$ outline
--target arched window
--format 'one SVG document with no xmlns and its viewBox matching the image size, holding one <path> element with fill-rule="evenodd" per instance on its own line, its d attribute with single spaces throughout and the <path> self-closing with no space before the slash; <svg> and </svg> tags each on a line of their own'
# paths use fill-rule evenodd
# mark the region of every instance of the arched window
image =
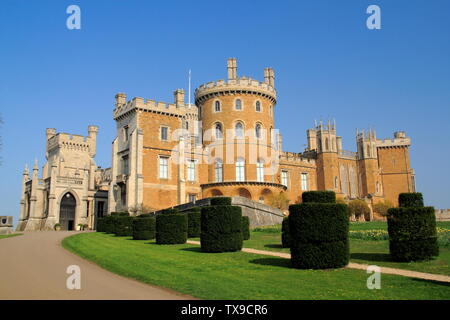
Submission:
<svg viewBox="0 0 450 320">
<path fill-rule="evenodd" d="M 215 166 L 215 176 L 216 182 L 223 182 L 223 163 L 221 159 L 216 159 Z"/>
<path fill-rule="evenodd" d="M 335 189 L 338 189 L 338 177 L 335 177 L 334 184 L 335 185 Z"/>
<path fill-rule="evenodd" d="M 216 123 L 215 128 L 215 137 L 218 139 L 222 139 L 223 137 L 222 125 L 220 123 Z"/>
<path fill-rule="evenodd" d="M 269 115 L 272 116 L 273 114 L 273 108 L 271 105 L 269 108 Z"/>
<path fill-rule="evenodd" d="M 261 110 L 261 105 L 260 101 L 256 101 L 256 107 L 255 105 L 256 111 L 256 112 L 260 112 Z"/>
<path fill-rule="evenodd" d="M 255 128 L 255 135 L 257 139 L 260 139 L 261 137 L 261 125 L 259 124 L 257 124 Z"/>
<path fill-rule="evenodd" d="M 189 130 L 189 123 L 187 120 L 185 123 L 185 129 L 188 130 Z"/>
<path fill-rule="evenodd" d="M 367 156 L 370 157 L 371 157 L 370 147 L 371 146 L 367 145 Z"/>
<path fill-rule="evenodd" d="M 243 138 L 244 134 L 243 124 L 241 122 L 237 122 L 239 123 L 236 123 L 235 128 L 235 136 L 239 138 Z"/>
<path fill-rule="evenodd" d="M 236 99 L 235 104 L 235 109 L 238 110 L 242 110 L 242 101 L 240 99 Z"/>
<path fill-rule="evenodd" d="M 264 182 L 264 161 L 261 159 L 259 159 L 257 163 L 257 181 L 260 182 Z"/>
<path fill-rule="evenodd" d="M 215 112 L 220 112 L 221 110 L 221 108 L 220 101 L 215 101 Z"/>
<path fill-rule="evenodd" d="M 236 161 L 236 181 L 245 181 L 245 162 L 243 158 L 238 158 Z"/>
<path fill-rule="evenodd" d="M 325 140 L 325 151 L 328 151 L 329 149 L 329 141 L 327 137 Z"/>
</svg>

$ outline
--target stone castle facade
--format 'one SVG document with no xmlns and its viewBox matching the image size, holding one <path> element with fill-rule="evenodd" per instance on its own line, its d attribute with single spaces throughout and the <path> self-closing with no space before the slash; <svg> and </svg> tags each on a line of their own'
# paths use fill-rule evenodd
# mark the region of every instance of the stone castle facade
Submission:
<svg viewBox="0 0 450 320">
<path fill-rule="evenodd" d="M 274 112 L 277 101 L 274 70 L 265 68 L 263 81 L 238 76 L 236 59 L 230 58 L 227 64 L 228 79 L 205 83 L 195 90 L 195 104 L 186 103 L 184 90 L 175 90 L 173 103 L 163 103 L 138 97 L 128 100 L 124 93 L 116 94 L 113 114 L 117 132 L 112 148 L 112 167 L 107 169 L 97 168 L 94 161 L 96 127 L 89 127 L 89 136 L 85 138 L 47 131 L 47 163 L 44 167 L 42 179 L 38 179 L 36 165 L 30 180 L 28 172 L 24 172 L 20 228 L 26 230 L 49 228 L 56 223 L 63 221 L 67 229 L 84 222 L 93 228 L 95 218 L 109 212 L 126 210 L 132 213 L 158 210 L 214 196 L 241 196 L 260 203 L 270 204 L 274 196 L 284 193 L 291 203 L 300 202 L 302 191 L 313 190 L 334 190 L 338 197 L 349 199 L 361 198 L 371 203 L 388 200 L 396 205 L 399 192 L 415 192 L 414 172 L 411 168 L 409 155 L 410 139 L 401 131 L 395 133 L 393 139 L 379 140 L 373 130 L 356 133 L 356 152 L 344 150 L 334 122 L 320 123 L 307 131 L 308 148 L 299 153 L 283 151 L 281 133 L 275 129 Z M 63 198 L 68 195 L 75 198 L 73 221 L 69 226 Z"/>
</svg>

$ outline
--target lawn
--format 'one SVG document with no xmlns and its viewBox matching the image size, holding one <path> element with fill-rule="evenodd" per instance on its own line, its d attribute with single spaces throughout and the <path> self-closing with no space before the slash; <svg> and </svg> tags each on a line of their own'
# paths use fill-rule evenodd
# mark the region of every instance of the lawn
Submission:
<svg viewBox="0 0 450 320">
<path fill-rule="evenodd" d="M 0 239 L 8 238 L 22 235 L 22 233 L 11 233 L 13 234 L 1 235 L 0 234 Z"/>
<path fill-rule="evenodd" d="M 439 274 L 450 275 L 450 247 L 440 247 L 440 257 L 433 260 L 421 262 L 399 263 L 390 261 L 389 250 L 389 244 L 387 240 L 368 240 L 350 239 L 350 243 L 351 261 L 360 263 L 404 269 Z M 280 226 L 274 226 L 257 229 L 251 233 L 251 239 L 244 242 L 244 247 L 271 251 L 275 251 L 289 253 L 289 248 L 281 248 Z M 387 226 L 386 222 L 366 222 L 362 223 L 350 223 L 350 231 L 373 230 L 387 230 Z M 437 222 L 438 228 L 450 229 L 450 222 Z"/>
<path fill-rule="evenodd" d="M 368 290 L 366 285 L 368 275 L 365 271 L 347 269 L 327 270 L 299 270 L 291 268 L 289 259 L 271 257 L 240 252 L 230 253 L 202 253 L 199 247 L 194 245 L 158 245 L 151 241 L 134 241 L 127 237 L 117 237 L 101 233 L 82 233 L 63 239 L 63 247 L 115 273 L 151 284 L 169 288 L 182 293 L 205 299 L 409 299 L 450 299 L 450 285 L 446 284 L 390 275 L 382 275 L 380 290 Z"/>
</svg>

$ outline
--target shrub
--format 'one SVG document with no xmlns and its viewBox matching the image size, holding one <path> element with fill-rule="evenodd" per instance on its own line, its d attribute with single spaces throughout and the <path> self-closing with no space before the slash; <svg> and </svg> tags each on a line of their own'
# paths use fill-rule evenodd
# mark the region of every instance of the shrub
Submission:
<svg viewBox="0 0 450 320">
<path fill-rule="evenodd" d="M 200 237 L 201 231 L 201 210 L 198 206 L 187 211 L 188 221 L 188 237 L 192 238 L 196 237 Z"/>
<path fill-rule="evenodd" d="M 215 198 L 211 198 L 210 203 L 211 206 L 217 206 L 221 205 L 226 206 L 230 206 L 232 202 L 232 199 L 229 197 L 213 197 Z"/>
<path fill-rule="evenodd" d="M 285 248 L 289 248 L 290 246 L 290 241 L 291 241 L 289 225 L 289 218 L 287 217 L 285 217 L 282 222 L 282 247 Z"/>
<path fill-rule="evenodd" d="M 420 193 L 403 193 L 399 194 L 399 206 L 402 207 L 424 207 L 424 203 L 422 194 Z"/>
<path fill-rule="evenodd" d="M 416 206 L 406 207 L 392 208 L 388 210 L 388 217 L 389 247 L 392 260 L 401 262 L 427 260 L 439 255 L 439 248 L 437 238 L 435 212 L 433 207 L 417 207 L 420 201 L 418 197 L 414 196 L 410 197 L 406 196 L 402 196 L 404 201 L 403 204 L 411 203 Z"/>
<path fill-rule="evenodd" d="M 302 193 L 302 202 L 305 203 L 336 203 L 336 196 L 335 192 L 331 191 L 307 191 Z"/>
<path fill-rule="evenodd" d="M 143 217 L 139 219 L 134 219 L 133 224 L 133 231 L 132 235 L 134 240 L 148 240 L 153 239 L 155 238 L 156 228 L 156 219 L 153 217 Z"/>
<path fill-rule="evenodd" d="M 343 204 L 329 203 L 303 203 L 296 205 L 290 205 L 289 226 L 291 240 L 290 244 L 292 265 L 296 268 L 305 269 L 316 269 L 337 268 L 346 266 L 349 261 L 349 245 L 348 238 L 349 224 L 348 219 L 347 206 Z"/>
<path fill-rule="evenodd" d="M 250 221 L 248 216 L 242 216 L 242 230 L 243 240 L 249 240 L 250 238 Z"/>
<path fill-rule="evenodd" d="M 160 213 L 165 214 L 177 214 L 180 212 L 176 209 L 172 208 L 168 208 L 168 209 L 161 210 L 163 211 Z"/>
<path fill-rule="evenodd" d="M 117 236 L 132 236 L 133 234 L 133 222 L 134 218 L 132 217 L 118 215 L 120 216 L 113 217 L 113 224 L 114 228 L 113 229 L 113 233 Z"/>
<path fill-rule="evenodd" d="M 103 217 L 101 217 L 97 219 L 96 233 L 97 232 L 105 232 L 104 229 L 104 224 L 105 218 Z"/>
<path fill-rule="evenodd" d="M 160 214 L 156 216 L 156 244 L 182 244 L 186 242 L 187 238 L 187 232 L 188 222 L 187 215 L 183 214 L 169 213 L 171 214 Z"/>
<path fill-rule="evenodd" d="M 116 219 L 112 216 L 106 216 L 100 219 L 102 219 L 102 229 L 104 233 L 110 234 L 114 233 L 114 219 Z"/>
<path fill-rule="evenodd" d="M 243 242 L 242 227 L 242 212 L 241 208 L 237 206 L 219 205 L 202 207 L 201 212 L 201 249 L 205 252 L 227 252 L 238 251 L 242 249 Z"/>
<path fill-rule="evenodd" d="M 284 192 L 279 192 L 281 193 L 271 195 L 269 198 L 269 202 L 270 206 L 277 208 L 281 210 L 286 210 L 288 207 L 290 201 L 286 193 Z"/>
<path fill-rule="evenodd" d="M 153 217 L 153 214 L 148 213 L 144 213 L 137 216 L 139 218 L 144 218 Z"/>
<path fill-rule="evenodd" d="M 382 216 L 387 216 L 388 209 L 389 209 L 395 206 L 390 202 L 391 201 L 386 200 L 382 202 L 379 202 L 373 205 L 373 211 L 377 213 Z"/>
<path fill-rule="evenodd" d="M 116 216 L 114 217 L 119 216 L 129 216 L 129 213 L 127 212 L 111 212 L 111 216 Z"/>
<path fill-rule="evenodd" d="M 359 199 L 355 199 L 355 200 L 350 201 L 348 205 L 348 213 L 353 217 L 359 218 L 360 216 L 365 217 L 366 215 L 370 215 L 370 209 L 368 205 L 365 201 Z"/>
</svg>

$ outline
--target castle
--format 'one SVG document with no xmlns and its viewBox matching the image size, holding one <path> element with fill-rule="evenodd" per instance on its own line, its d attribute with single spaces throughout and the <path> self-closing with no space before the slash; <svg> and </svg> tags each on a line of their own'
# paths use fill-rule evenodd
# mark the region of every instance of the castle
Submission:
<svg viewBox="0 0 450 320">
<path fill-rule="evenodd" d="M 109 212 L 126 210 L 132 213 L 157 210 L 214 196 L 240 196 L 262 203 L 270 204 L 274 196 L 284 193 L 291 203 L 300 202 L 303 190 L 334 190 L 339 198 L 353 199 L 361 198 L 371 203 L 386 200 L 396 204 L 399 192 L 415 192 L 414 172 L 410 166 L 409 150 L 410 140 L 402 131 L 394 133 L 394 139 L 377 140 L 375 130 L 356 132 L 357 152 L 342 150 L 342 138 L 338 136 L 335 122 L 319 123 L 307 131 L 307 147 L 303 152 L 297 153 L 283 151 L 281 134 L 274 128 L 274 110 L 277 100 L 274 69 L 264 68 L 264 81 L 238 76 L 236 59 L 230 58 L 227 64 L 228 79 L 205 83 L 195 90 L 195 104 L 186 103 L 184 90 L 178 89 L 174 92 L 174 102 L 170 104 L 136 97 L 128 101 L 124 92 L 115 95 L 115 107 L 113 112 L 117 133 L 113 143 L 111 168 L 101 169 L 94 166 L 95 142 L 94 127 L 89 127 L 89 135 L 86 139 L 59 134 L 55 135 L 54 129 L 47 129 L 47 163 L 44 167 L 43 179 L 37 179 L 37 166 L 33 170 L 33 178 L 29 179 L 27 170 L 24 174 L 20 223 L 31 229 L 49 228 L 52 224 L 63 221 L 65 230 L 84 222 L 93 228 L 95 218 Z M 70 217 L 75 222 L 68 224 L 63 203 L 67 195 L 74 198 Z M 79 171 L 78 187 L 59 181 L 73 181 L 75 173 Z M 61 167 L 61 157 L 69 161 Z"/>
</svg>

